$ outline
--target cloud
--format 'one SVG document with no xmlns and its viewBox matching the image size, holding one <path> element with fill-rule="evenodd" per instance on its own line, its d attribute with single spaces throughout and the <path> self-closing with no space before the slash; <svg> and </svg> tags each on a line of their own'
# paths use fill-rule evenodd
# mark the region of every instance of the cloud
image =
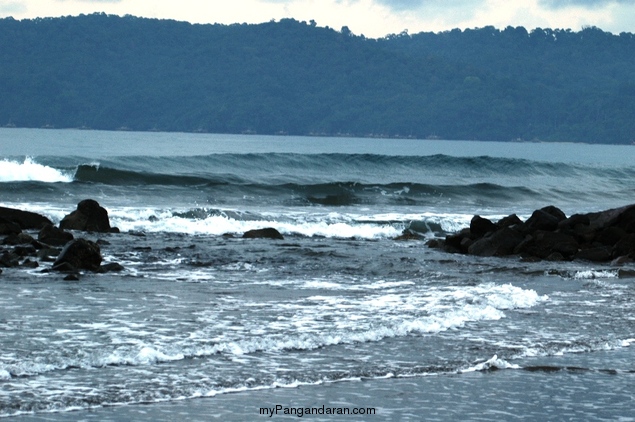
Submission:
<svg viewBox="0 0 635 422">
<path fill-rule="evenodd" d="M 378 3 L 387 7 L 393 10 L 403 11 L 406 10 L 415 10 L 421 8 L 427 2 L 424 0 L 377 0 L 377 4 Z"/>
<path fill-rule="evenodd" d="M 611 5 L 620 4 L 635 4 L 635 0 L 539 0 L 539 4 L 545 7 L 552 9 L 560 9 L 572 6 L 575 6 L 589 8 L 600 8 Z"/>
<path fill-rule="evenodd" d="M 452 9 L 468 7 L 478 7 L 487 2 L 484 0 L 456 0 L 452 1 L 442 0 L 376 0 L 377 3 L 387 7 L 392 10 L 397 11 L 410 11 L 430 9 Z"/>
<path fill-rule="evenodd" d="M 119 3 L 123 0 L 57 0 L 55 1 L 62 2 L 69 2 L 88 3 Z"/>
<path fill-rule="evenodd" d="M 13 1 L 0 1 L 0 14 L 5 15 L 9 15 L 25 13 L 27 9 L 23 2 Z"/>
</svg>

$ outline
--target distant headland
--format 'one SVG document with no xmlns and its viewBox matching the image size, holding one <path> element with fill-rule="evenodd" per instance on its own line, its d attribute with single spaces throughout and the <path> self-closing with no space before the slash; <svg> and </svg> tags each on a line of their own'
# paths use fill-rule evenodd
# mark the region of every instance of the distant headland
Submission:
<svg viewBox="0 0 635 422">
<path fill-rule="evenodd" d="M 635 37 L 631 33 L 612 34 L 590 26 L 577 32 L 565 29 L 481 28 L 434 33 L 394 34 L 377 40 L 355 35 L 346 26 L 339 30 L 289 19 L 260 24 L 198 25 L 174 21 L 94 14 L 71 17 L 26 20 L 0 19 L 0 127 L 73 128 L 116 130 L 270 134 L 507 141 L 553 141 L 629 144 L 635 142 Z"/>
</svg>

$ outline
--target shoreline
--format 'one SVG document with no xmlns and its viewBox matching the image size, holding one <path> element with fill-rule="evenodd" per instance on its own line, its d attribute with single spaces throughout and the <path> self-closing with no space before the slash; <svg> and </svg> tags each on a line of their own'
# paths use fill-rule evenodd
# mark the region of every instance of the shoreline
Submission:
<svg viewBox="0 0 635 422">
<path fill-rule="evenodd" d="M 25 422 L 63 421 L 70 418 L 85 421 L 117 422 L 124 420 L 147 421 L 187 420 L 194 422 L 214 420 L 231 421 L 258 420 L 307 420 L 318 421 L 375 420 L 408 421 L 429 420 L 439 421 L 462 420 L 499 420 L 503 416 L 508 419 L 562 419 L 595 420 L 623 418 L 629 420 L 634 405 L 628 387 L 634 373 L 622 372 L 613 374 L 591 369 L 563 367 L 559 369 L 538 371 L 515 369 L 498 369 L 447 375 L 425 375 L 416 377 L 360 380 L 287 388 L 272 388 L 220 394 L 214 396 L 145 404 L 121 405 L 65 412 L 15 416 L 11 418 Z M 284 414 L 284 410 L 272 415 L 262 414 L 260 408 L 276 408 L 288 409 L 329 407 L 347 409 L 376 408 L 376 415 L 313 415 Z M 635 348 L 628 347 L 617 351 L 619 359 L 626 361 L 635 357 Z M 576 357 L 552 356 L 549 361 L 577 361 Z M 606 394 L 607 383 L 611 386 L 612 394 Z M 586 395 L 580 396 L 582 389 Z"/>
</svg>

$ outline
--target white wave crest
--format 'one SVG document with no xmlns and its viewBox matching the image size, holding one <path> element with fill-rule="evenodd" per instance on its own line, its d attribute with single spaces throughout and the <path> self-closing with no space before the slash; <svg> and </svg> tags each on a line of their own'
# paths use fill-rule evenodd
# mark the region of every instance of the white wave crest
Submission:
<svg viewBox="0 0 635 422">
<path fill-rule="evenodd" d="M 249 230 L 273 227 L 285 235 L 296 234 L 309 237 L 375 239 L 396 238 L 415 220 L 427 224 L 438 225 L 444 231 L 451 232 L 469 224 L 471 216 L 460 214 L 427 213 L 419 214 L 382 213 L 373 215 L 349 213 L 311 211 L 291 212 L 287 209 L 278 211 L 258 212 L 249 213 L 251 218 L 241 218 L 242 213 L 234 210 L 218 210 L 212 213 L 193 213 L 186 209 L 114 208 L 108 210 L 113 225 L 124 231 L 165 232 L 174 232 L 198 235 L 222 235 L 228 233 L 240 234 Z"/>
<path fill-rule="evenodd" d="M 0 182 L 35 181 L 51 183 L 58 182 L 73 182 L 73 175 L 56 169 L 51 167 L 36 163 L 30 157 L 26 157 L 23 162 L 13 161 L 6 159 L 0 160 Z"/>
<path fill-rule="evenodd" d="M 460 373 L 464 373 L 473 372 L 483 371 L 491 369 L 520 369 L 521 367 L 516 364 L 512 364 L 503 359 L 498 358 L 495 354 L 493 357 L 486 361 L 475 365 L 471 367 L 461 370 Z"/>
<path fill-rule="evenodd" d="M 616 270 L 603 270 L 599 271 L 595 270 L 585 270 L 583 271 L 577 271 L 573 276 L 574 279 L 582 279 L 584 280 L 588 279 L 609 278 L 618 278 L 620 273 Z"/>
<path fill-rule="evenodd" d="M 136 210 L 125 209 L 109 211 L 113 225 L 124 231 L 171 232 L 186 233 L 196 235 L 222 235 L 228 233 L 241 234 L 249 230 L 272 227 L 284 234 L 297 234 L 309 237 L 320 236 L 331 238 L 351 238 L 370 239 L 389 238 L 398 236 L 404 228 L 398 225 L 365 223 L 345 214 L 313 215 L 297 214 L 299 215 L 279 214 L 262 216 L 262 219 L 242 220 L 225 215 L 213 215 L 203 219 L 197 218 L 185 218 L 175 215 L 170 211 Z"/>
</svg>

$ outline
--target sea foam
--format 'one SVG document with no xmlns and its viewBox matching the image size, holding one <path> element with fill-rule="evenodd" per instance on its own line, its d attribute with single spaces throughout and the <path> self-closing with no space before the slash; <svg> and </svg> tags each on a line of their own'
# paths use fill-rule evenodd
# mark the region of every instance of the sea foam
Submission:
<svg viewBox="0 0 635 422">
<path fill-rule="evenodd" d="M 57 169 L 34 162 L 31 158 L 27 157 L 23 162 L 15 161 L 4 159 L 0 161 L 0 182 L 38 181 L 50 183 L 57 182 L 73 182 L 73 175 Z"/>
<path fill-rule="evenodd" d="M 440 232 L 427 231 L 426 236 L 437 236 L 441 233 L 450 232 L 469 223 L 470 215 L 461 214 L 425 213 L 421 214 L 403 213 L 378 214 L 372 215 L 341 212 L 325 212 L 315 208 L 302 211 L 292 211 L 286 210 L 264 212 L 252 211 L 218 210 L 197 209 L 193 210 L 138 208 L 112 208 L 108 210 L 113 225 L 124 231 L 187 233 L 194 235 L 222 235 L 228 233 L 240 234 L 249 230 L 273 227 L 285 235 L 297 235 L 309 237 L 375 239 L 395 238 L 417 221 L 418 225 L 438 225 Z"/>
</svg>

